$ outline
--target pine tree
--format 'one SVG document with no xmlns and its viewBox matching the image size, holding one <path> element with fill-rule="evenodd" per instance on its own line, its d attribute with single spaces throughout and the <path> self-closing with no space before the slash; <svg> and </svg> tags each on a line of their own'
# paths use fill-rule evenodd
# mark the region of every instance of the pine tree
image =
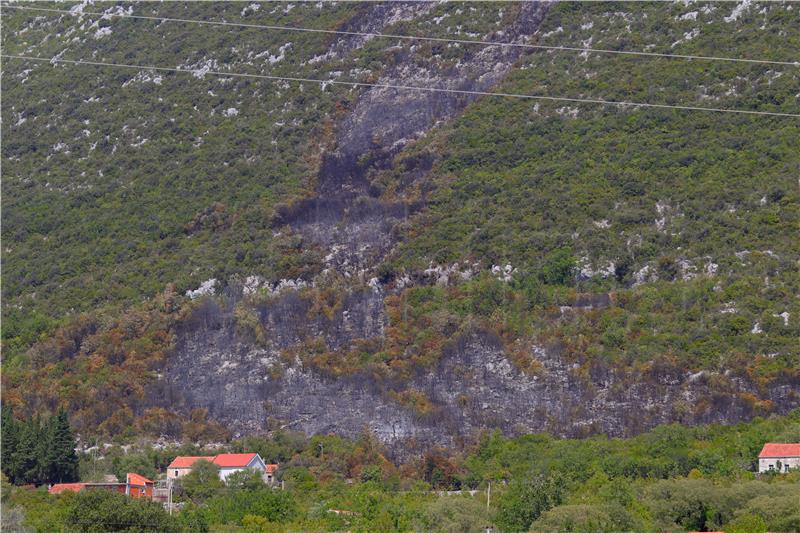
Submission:
<svg viewBox="0 0 800 533">
<path fill-rule="evenodd" d="M 13 484 L 15 475 L 12 467 L 13 463 L 12 458 L 18 445 L 20 425 L 13 416 L 13 409 L 10 407 L 4 407 L 0 416 L 0 463 L 2 466 L 2 471 L 9 479 Z"/>
<path fill-rule="evenodd" d="M 50 417 L 41 423 L 37 424 L 38 427 L 35 453 L 36 461 L 32 482 L 39 484 L 51 483 L 55 478 L 55 456 L 52 445 L 55 417 Z"/>
<path fill-rule="evenodd" d="M 78 457 L 75 451 L 76 442 L 70 426 L 67 412 L 62 409 L 51 419 L 48 438 L 49 444 L 48 452 L 46 459 L 50 481 L 55 482 L 72 482 L 78 480 Z"/>
<path fill-rule="evenodd" d="M 40 424 L 37 418 L 21 423 L 18 435 L 18 440 L 12 456 L 10 456 L 12 475 L 15 484 L 20 484 L 35 482 L 37 466 L 36 446 L 39 435 L 39 428 Z"/>
<path fill-rule="evenodd" d="M 78 457 L 75 451 L 75 439 L 71 430 L 67 414 L 63 409 L 43 422 L 38 416 L 26 421 L 15 420 L 11 409 L 2 409 L 2 470 L 13 484 L 33 483 L 37 484 L 78 481 Z"/>
</svg>

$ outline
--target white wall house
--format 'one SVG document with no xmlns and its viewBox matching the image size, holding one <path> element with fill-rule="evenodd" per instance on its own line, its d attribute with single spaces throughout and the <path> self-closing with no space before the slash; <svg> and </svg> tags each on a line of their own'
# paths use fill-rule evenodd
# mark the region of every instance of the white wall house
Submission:
<svg viewBox="0 0 800 533">
<path fill-rule="evenodd" d="M 766 443 L 759 455 L 759 473 L 770 472 L 787 472 L 791 469 L 800 469 L 800 443 L 790 443 L 786 444 L 780 443 Z"/>
<path fill-rule="evenodd" d="M 220 480 L 225 481 L 233 473 L 249 469 L 255 470 L 261 474 L 265 483 L 273 484 L 277 465 L 266 465 L 258 453 L 241 453 L 239 454 L 221 454 L 214 456 L 177 456 L 167 468 L 167 477 L 173 479 L 181 477 L 189 473 L 196 462 L 202 460 L 208 461 L 219 467 Z"/>
<path fill-rule="evenodd" d="M 259 472 L 263 476 L 265 476 L 266 470 L 266 465 L 258 453 L 251 453 L 249 454 L 220 454 L 215 457 L 213 463 L 219 467 L 219 473 L 221 481 L 226 481 L 229 475 L 248 469 L 253 469 Z"/>
</svg>

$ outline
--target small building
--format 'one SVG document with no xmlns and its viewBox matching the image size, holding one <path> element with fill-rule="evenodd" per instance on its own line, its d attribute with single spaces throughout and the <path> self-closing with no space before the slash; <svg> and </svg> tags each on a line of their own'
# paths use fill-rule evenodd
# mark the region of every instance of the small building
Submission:
<svg viewBox="0 0 800 533">
<path fill-rule="evenodd" d="M 215 457 L 213 463 L 219 467 L 219 473 L 221 481 L 226 481 L 228 476 L 234 473 L 249 469 L 257 470 L 263 476 L 266 482 L 266 465 L 258 453 L 245 453 L 243 454 L 220 454 Z"/>
<path fill-rule="evenodd" d="M 88 490 L 104 490 L 124 494 L 133 498 L 152 498 L 153 482 L 145 477 L 135 473 L 128 473 L 126 479 L 126 483 L 114 482 L 90 482 L 68 483 L 60 483 L 51 485 L 47 491 L 51 494 L 59 494 L 67 491 L 78 492 Z"/>
<path fill-rule="evenodd" d="M 276 482 L 275 475 L 278 469 L 278 464 L 267 464 L 265 471 L 265 478 L 264 476 L 265 482 L 269 485 L 274 485 Z"/>
<path fill-rule="evenodd" d="M 167 468 L 167 478 L 174 479 L 181 477 L 189 473 L 196 462 L 202 460 L 208 461 L 219 467 L 219 476 L 222 481 L 226 481 L 227 477 L 233 473 L 249 469 L 255 470 L 261 473 L 265 482 L 270 484 L 274 483 L 274 476 L 279 465 L 266 465 L 258 453 L 239 453 L 237 454 L 219 454 L 215 456 L 177 456 Z"/>
<path fill-rule="evenodd" d="M 791 469 L 800 469 L 800 443 L 765 443 L 759 455 L 759 473 L 772 472 L 787 472 Z"/>
<path fill-rule="evenodd" d="M 153 490 L 154 482 L 136 473 L 128 473 L 126 477 L 126 494 L 132 498 L 140 498 L 153 499 Z"/>
<path fill-rule="evenodd" d="M 190 472 L 194 463 L 200 460 L 205 460 L 213 463 L 214 456 L 177 456 L 170 464 L 167 468 L 167 477 L 170 479 L 175 479 L 184 476 Z"/>
</svg>

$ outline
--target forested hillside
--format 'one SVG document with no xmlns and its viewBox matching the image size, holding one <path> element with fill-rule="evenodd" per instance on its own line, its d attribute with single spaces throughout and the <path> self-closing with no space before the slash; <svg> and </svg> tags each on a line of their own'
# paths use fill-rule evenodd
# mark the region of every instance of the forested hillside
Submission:
<svg viewBox="0 0 800 533">
<path fill-rule="evenodd" d="M 486 92 L 798 114 L 800 111 L 800 8 L 789 3 L 192 3 L 98 3 L 33 5 L 71 13 L 3 8 L 3 54 L 189 70 L 185 72 L 3 58 L 3 402 L 25 416 L 67 408 L 79 432 L 111 435 L 148 433 L 211 441 L 292 424 L 302 432 L 356 436 L 366 427 L 404 451 L 453 444 L 483 428 L 498 428 L 509 434 L 548 431 L 560 435 L 633 435 L 661 423 L 735 422 L 800 406 L 800 181 L 800 120 L 796 117 L 607 105 L 480 95 Z M 485 45 L 490 42 L 753 59 L 763 62 L 686 59 Z M 375 84 L 355 86 L 238 77 L 238 73 Z M 230 26 L 122 17 L 118 15 L 230 22 Z M 267 24 L 350 32 L 345 34 L 264 29 Z M 437 41 L 364 36 L 375 33 L 445 38 Z M 460 92 L 424 92 L 385 86 L 426 87 Z"/>
</svg>

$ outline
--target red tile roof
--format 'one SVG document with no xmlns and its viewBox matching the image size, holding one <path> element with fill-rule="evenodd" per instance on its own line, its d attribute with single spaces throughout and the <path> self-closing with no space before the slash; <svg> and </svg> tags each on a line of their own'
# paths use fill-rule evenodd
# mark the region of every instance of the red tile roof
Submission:
<svg viewBox="0 0 800 533">
<path fill-rule="evenodd" d="M 214 458 L 213 463 L 220 467 L 245 467 L 258 455 L 254 453 L 242 453 L 240 454 L 219 454 Z"/>
<path fill-rule="evenodd" d="M 210 462 L 213 462 L 215 458 L 214 456 L 178 456 L 171 462 L 168 468 L 191 468 L 196 461 L 200 460 L 206 460 Z"/>
<path fill-rule="evenodd" d="M 128 473 L 126 480 L 129 485 L 136 485 L 145 486 L 149 484 L 153 484 L 153 481 L 148 479 L 141 475 L 134 473 Z"/>
<path fill-rule="evenodd" d="M 278 470 L 278 464 L 267 464 L 265 469 L 266 473 L 271 474 Z"/>
<path fill-rule="evenodd" d="M 53 484 L 48 490 L 49 494 L 58 494 L 65 491 L 69 491 L 78 492 L 84 488 L 85 483 L 61 483 L 57 484 Z"/>
<path fill-rule="evenodd" d="M 255 453 L 240 453 L 236 454 L 221 454 L 214 456 L 177 456 L 168 467 L 172 469 L 190 468 L 199 460 L 206 460 L 213 463 L 222 468 L 233 468 L 246 467 L 258 455 Z M 277 470 L 277 465 L 274 465 L 274 469 Z"/>
<path fill-rule="evenodd" d="M 796 457 L 800 457 L 800 443 L 765 443 L 759 455 L 759 458 L 773 458 Z"/>
</svg>

